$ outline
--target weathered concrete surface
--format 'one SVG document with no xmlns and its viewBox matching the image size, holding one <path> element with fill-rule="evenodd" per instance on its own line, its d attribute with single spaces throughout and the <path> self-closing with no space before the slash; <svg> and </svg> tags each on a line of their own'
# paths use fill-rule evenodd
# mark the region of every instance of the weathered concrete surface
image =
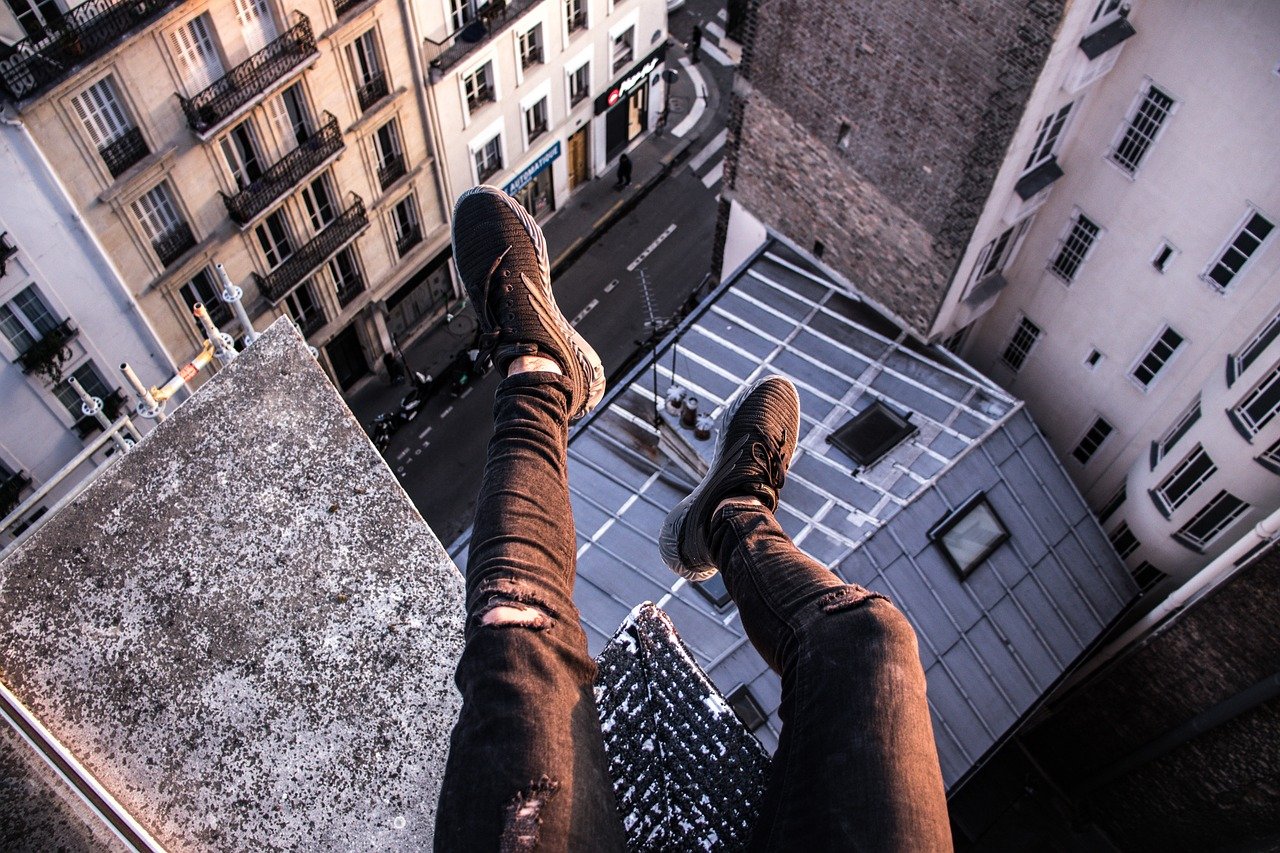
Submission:
<svg viewBox="0 0 1280 853">
<path fill-rule="evenodd" d="M 450 679 L 461 644 L 462 578 L 288 323 L 281 321 L 0 566 L 0 677 L 160 842 L 173 850 L 418 849 L 429 847 L 447 739 L 460 702 Z"/>
</svg>

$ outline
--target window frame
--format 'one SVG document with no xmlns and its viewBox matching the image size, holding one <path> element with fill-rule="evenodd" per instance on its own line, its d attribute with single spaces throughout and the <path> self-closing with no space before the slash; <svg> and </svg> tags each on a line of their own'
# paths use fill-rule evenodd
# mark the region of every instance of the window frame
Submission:
<svg viewBox="0 0 1280 853">
<path fill-rule="evenodd" d="M 17 291 L 7 300 L 0 304 L 0 310 L 7 311 L 21 329 L 22 334 L 31 339 L 25 346 L 21 346 L 4 326 L 3 317 L 0 317 L 0 333 L 19 356 L 25 353 L 30 347 L 58 328 L 62 323 L 48 302 L 42 295 L 37 285 L 33 283 Z M 23 305 L 17 304 L 20 297 L 26 295 L 40 307 L 41 313 L 33 317 Z M 47 322 L 47 329 L 41 326 Z"/>
<path fill-rule="evenodd" d="M 1003 365 L 1015 373 L 1020 372 L 1043 333 L 1042 329 L 1027 317 L 1022 314 L 1018 324 L 1001 354 L 1000 361 Z"/>
<path fill-rule="evenodd" d="M 1264 214 L 1255 205 L 1249 205 L 1245 213 L 1238 222 L 1230 237 L 1223 243 L 1202 272 L 1199 278 L 1218 293 L 1226 293 L 1239 277 L 1247 271 L 1253 259 L 1266 249 L 1269 241 L 1276 230 L 1276 221 Z M 1254 236 L 1249 230 L 1256 218 L 1266 225 L 1266 232 L 1260 239 Z M 1237 243 L 1246 236 L 1257 241 L 1254 247 L 1247 255 L 1237 247 Z M 1244 259 L 1233 270 L 1226 262 L 1227 255 L 1232 252 L 1243 255 Z M 1220 268 L 1229 272 L 1229 276 L 1225 282 L 1220 282 L 1213 276 Z"/>
<path fill-rule="evenodd" d="M 1259 400 L 1265 400 L 1267 394 L 1280 386 L 1280 363 L 1276 363 L 1228 412 L 1233 423 L 1245 438 L 1250 441 L 1271 423 L 1280 411 L 1280 394 L 1274 394 L 1275 398 L 1267 409 L 1257 418 L 1250 413 L 1246 419 L 1245 410 Z"/>
<path fill-rule="evenodd" d="M 571 111 L 581 104 L 590 100 L 592 71 L 591 70 L 592 61 L 589 55 L 575 66 L 566 65 L 566 101 Z M 581 94 L 575 101 L 574 94 L 574 82 L 578 75 L 585 70 L 585 74 Z"/>
<path fill-rule="evenodd" d="M 1075 102 L 1071 101 L 1044 117 L 1037 128 L 1030 155 L 1022 171 L 1025 175 L 1057 156 L 1060 141 L 1064 138 L 1066 129 L 1072 117 Z"/>
<path fill-rule="evenodd" d="M 1128 372 L 1129 377 L 1144 393 L 1148 391 L 1163 372 L 1188 343 L 1187 338 L 1171 326 L 1166 324 L 1161 331 L 1147 347 L 1142 354 L 1131 366 Z M 1166 339 L 1171 334 L 1179 340 L 1171 346 Z M 1151 375 L 1144 381 L 1138 374 L 1140 370 L 1147 372 Z M 1167 348 L 1168 352 L 1162 356 L 1159 352 L 1159 348 Z M 1147 363 L 1151 360 L 1159 362 L 1153 367 Z"/>
<path fill-rule="evenodd" d="M 1189 500 L 1219 469 L 1205 450 L 1202 444 L 1197 443 L 1149 493 L 1157 508 L 1166 518 L 1170 518 L 1175 511 Z"/>
<path fill-rule="evenodd" d="M 1087 465 L 1115 432 L 1114 425 L 1098 414 L 1071 451 L 1072 458 L 1082 465 Z"/>
<path fill-rule="evenodd" d="M 617 74 L 635 61 L 637 24 L 629 22 L 610 34 L 610 46 L 609 51 L 611 73 Z M 619 52 L 618 45 L 626 38 L 627 50 L 624 54 Z"/>
<path fill-rule="evenodd" d="M 1072 217 L 1057 244 L 1057 248 L 1047 265 L 1048 271 L 1063 282 L 1069 285 L 1073 283 L 1081 268 L 1088 259 L 1104 232 L 1103 228 L 1087 216 L 1078 208 L 1074 208 Z"/>
<path fill-rule="evenodd" d="M 1280 335 L 1280 311 L 1276 311 L 1269 320 L 1258 328 L 1249 340 L 1228 357 L 1227 376 L 1227 384 L 1230 388 L 1238 378 L 1250 368 Z"/>
<path fill-rule="evenodd" d="M 1172 536 L 1175 541 L 1201 554 L 1236 523 L 1252 508 L 1250 504 L 1224 489 L 1207 502 L 1177 531 Z M 1213 514 L 1223 505 L 1230 507 L 1220 517 L 1210 521 L 1203 534 L 1193 533 L 1192 529 L 1209 519 L 1213 519 Z"/>
<path fill-rule="evenodd" d="M 993 555 L 1010 537 L 1010 531 L 991 503 L 986 493 L 981 491 L 972 495 L 957 507 L 946 514 L 927 531 L 927 538 L 936 545 L 946 561 L 963 581 Z M 983 512 L 994 522 L 997 529 L 981 542 L 975 556 L 970 556 L 963 564 L 946 539 L 961 524 L 978 512 Z"/>
<path fill-rule="evenodd" d="M 1132 532 L 1126 521 L 1122 521 L 1108 536 L 1108 540 L 1122 562 L 1126 560 L 1141 547 L 1141 543 Z"/>
<path fill-rule="evenodd" d="M 294 227 L 283 208 L 278 208 L 262 218 L 253 228 L 256 245 L 260 252 L 268 271 L 273 271 L 287 261 L 299 249 Z M 270 223 L 279 223 L 280 235 L 274 234 Z M 274 262 L 271 258 L 276 254 L 280 255 Z M 281 245 L 285 247 L 286 251 L 280 252 Z"/>
<path fill-rule="evenodd" d="M 1198 392 L 1191 404 L 1182 411 L 1174 422 L 1157 440 L 1152 442 L 1150 466 L 1152 470 L 1187 433 L 1202 416 L 1201 396 Z"/>
<path fill-rule="evenodd" d="M 1106 159 L 1128 177 L 1135 178 L 1147 159 L 1151 151 L 1169 125 L 1169 120 L 1177 110 L 1180 102 L 1164 88 L 1147 79 L 1133 104 L 1108 151 Z M 1154 104 L 1153 108 L 1160 111 L 1153 131 L 1149 132 L 1138 127 L 1140 121 L 1153 122 L 1156 116 L 1145 112 L 1149 100 Z M 1120 153 L 1125 146 L 1131 149 L 1139 145 L 1136 155 Z M 1168 106 L 1157 105 L 1153 93 L 1168 101 Z"/>
<path fill-rule="evenodd" d="M 485 141 L 474 144 L 470 147 L 473 178 L 477 185 L 483 183 L 489 178 L 505 169 L 507 161 L 500 120 L 496 129 L 489 135 L 481 134 L 477 136 Z M 496 154 L 496 164 L 490 168 L 490 153 Z M 479 156 L 485 154 L 483 171 Z"/>
<path fill-rule="evenodd" d="M 496 66 L 493 58 L 489 57 L 473 66 L 470 71 L 459 75 L 462 92 L 462 101 L 465 118 L 469 118 L 488 104 L 496 103 L 498 99 L 496 76 Z M 482 75 L 484 79 L 483 85 L 479 82 Z"/>
</svg>

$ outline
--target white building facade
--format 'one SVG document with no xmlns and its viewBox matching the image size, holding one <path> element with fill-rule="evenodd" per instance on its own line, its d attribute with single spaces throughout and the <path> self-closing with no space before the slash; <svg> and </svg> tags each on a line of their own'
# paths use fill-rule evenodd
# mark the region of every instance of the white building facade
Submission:
<svg viewBox="0 0 1280 853">
<path fill-rule="evenodd" d="M 1280 83 L 1280 16 L 1264 1 L 1171 4 L 1102 2 L 1071 3 L 932 332 L 1027 402 L 1141 586 L 1166 590 L 1194 574 L 1280 505 L 1280 256 L 1275 230 L 1280 221 L 1280 149 L 1274 142 Z"/>
<path fill-rule="evenodd" d="M 663 109 L 666 83 L 662 79 L 667 40 L 665 3 L 660 0 L 498 0 L 483 5 L 470 0 L 434 0 L 413 6 L 423 38 L 432 116 L 446 196 L 452 198 L 480 182 L 499 186 L 517 198 L 540 220 L 552 215 L 580 185 L 614 167 L 620 155 L 655 128 Z"/>
</svg>

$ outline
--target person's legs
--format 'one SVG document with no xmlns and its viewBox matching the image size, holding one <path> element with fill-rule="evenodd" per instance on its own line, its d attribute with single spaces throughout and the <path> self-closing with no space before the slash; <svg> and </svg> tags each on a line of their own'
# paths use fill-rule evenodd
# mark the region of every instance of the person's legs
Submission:
<svg viewBox="0 0 1280 853">
<path fill-rule="evenodd" d="M 772 767 L 770 784 L 752 840 L 753 849 L 893 849 L 938 850 L 951 847 L 947 810 L 914 634 L 905 618 L 882 596 L 844 582 L 796 548 L 773 516 L 799 430 L 799 401 L 793 386 L 779 377 L 768 377 L 747 389 L 727 408 L 714 458 L 706 479 L 668 516 L 660 542 L 664 559 L 678 574 L 699 581 L 721 569 L 751 642 L 783 680 L 782 731 Z"/>
<path fill-rule="evenodd" d="M 509 197 L 487 187 L 463 195 L 455 211 L 455 256 L 500 369 L 509 374 L 499 385 L 494 407 L 495 423 L 474 523 L 467 570 L 465 644 L 455 677 L 464 702 L 453 734 L 437 815 L 437 850 L 621 850 L 622 839 L 592 691 L 595 670 L 572 598 L 575 564 L 575 544 L 567 480 L 566 444 L 569 422 L 595 405 L 603 392 L 602 369 L 593 350 L 573 332 L 553 303 L 540 231 Z"/>
</svg>

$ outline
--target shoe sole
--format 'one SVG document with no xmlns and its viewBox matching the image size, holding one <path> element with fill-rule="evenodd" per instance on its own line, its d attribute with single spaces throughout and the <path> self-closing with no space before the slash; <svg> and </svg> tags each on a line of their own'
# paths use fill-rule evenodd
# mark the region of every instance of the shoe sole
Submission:
<svg viewBox="0 0 1280 853">
<path fill-rule="evenodd" d="M 455 202 L 453 218 L 456 222 L 458 208 L 464 200 L 473 195 L 482 194 L 494 196 L 516 215 L 537 251 L 541 280 L 546 283 L 544 290 L 548 307 L 559 327 L 560 331 L 579 363 L 588 386 L 585 404 L 571 414 L 570 421 L 577 421 L 596 408 L 604 394 L 606 384 L 602 363 L 597 353 L 577 331 L 560 310 L 552 292 L 549 262 L 545 238 L 540 227 L 521 205 L 500 189 L 487 185 L 479 185 L 462 193 Z M 455 258 L 460 256 L 455 242 L 452 247 Z M 480 311 L 473 304 L 473 310 Z"/>
<path fill-rule="evenodd" d="M 664 521 L 659 537 L 658 545 L 662 559 L 673 572 L 691 582 L 705 581 L 717 573 L 718 568 L 710 562 L 689 563 L 681 556 L 679 547 L 681 530 L 689 513 L 721 461 L 721 456 L 725 448 L 726 426 L 730 423 L 742 404 L 759 386 L 773 378 L 772 374 L 757 380 L 730 403 L 721 421 L 722 426 L 718 434 L 712 461 L 705 476 L 695 489 L 672 510 Z M 799 410 L 799 399 L 794 387 L 789 381 L 786 386 L 791 389 L 797 414 Z"/>
</svg>

